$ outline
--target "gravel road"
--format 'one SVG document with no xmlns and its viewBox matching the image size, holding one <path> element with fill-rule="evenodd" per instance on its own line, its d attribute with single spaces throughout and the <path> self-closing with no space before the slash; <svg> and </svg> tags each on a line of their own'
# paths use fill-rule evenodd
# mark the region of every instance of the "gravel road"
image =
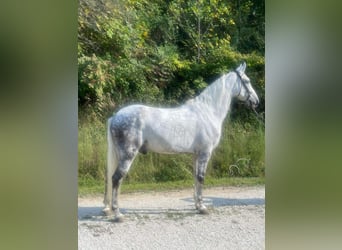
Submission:
<svg viewBox="0 0 342 250">
<path fill-rule="evenodd" d="M 216 249 L 265 249 L 265 186 L 255 186 L 253 187 L 235 187 L 205 188 L 203 191 L 205 203 L 209 209 L 210 215 L 200 215 L 196 213 L 192 197 L 193 189 L 177 191 L 124 194 L 120 196 L 121 211 L 125 216 L 125 221 L 121 223 L 115 223 L 109 218 L 102 216 L 102 196 L 79 197 L 78 202 L 78 249 L 85 249 L 183 249 Z"/>
</svg>

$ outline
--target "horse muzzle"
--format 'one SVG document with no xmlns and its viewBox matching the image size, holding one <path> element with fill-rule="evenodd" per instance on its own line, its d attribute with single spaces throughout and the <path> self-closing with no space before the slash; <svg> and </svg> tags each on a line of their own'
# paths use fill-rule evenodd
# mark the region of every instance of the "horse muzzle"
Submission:
<svg viewBox="0 0 342 250">
<path fill-rule="evenodd" d="M 247 101 L 247 105 L 252 108 L 255 109 L 257 106 L 258 108 L 259 102 L 259 100 L 257 99 L 253 99 L 249 98 Z"/>
</svg>

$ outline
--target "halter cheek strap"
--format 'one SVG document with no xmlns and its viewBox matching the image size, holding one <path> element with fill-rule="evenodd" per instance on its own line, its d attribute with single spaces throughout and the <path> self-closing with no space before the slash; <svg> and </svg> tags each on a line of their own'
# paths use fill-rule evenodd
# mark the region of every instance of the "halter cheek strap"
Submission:
<svg viewBox="0 0 342 250">
<path fill-rule="evenodd" d="M 251 94 L 245 83 L 242 78 L 240 74 L 237 70 L 234 70 L 234 71 L 240 79 L 241 83 L 239 92 L 238 96 L 239 96 L 241 92 L 242 86 L 243 85 L 245 89 L 248 94 L 248 95 L 245 101 L 248 101 L 250 98 Z"/>
</svg>

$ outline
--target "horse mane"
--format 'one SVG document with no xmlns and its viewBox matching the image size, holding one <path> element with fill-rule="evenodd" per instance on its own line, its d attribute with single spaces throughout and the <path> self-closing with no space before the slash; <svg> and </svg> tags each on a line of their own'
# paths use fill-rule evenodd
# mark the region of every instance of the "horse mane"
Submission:
<svg viewBox="0 0 342 250">
<path fill-rule="evenodd" d="M 189 100 L 186 104 L 190 104 L 200 106 L 201 109 L 206 108 L 210 109 L 216 113 L 225 113 L 226 114 L 229 108 L 232 95 L 233 81 L 229 80 L 233 74 L 229 73 L 223 75 L 217 79 L 212 83 L 205 88 L 199 95 L 194 98 Z M 231 84 L 225 84 L 229 82 Z"/>
</svg>

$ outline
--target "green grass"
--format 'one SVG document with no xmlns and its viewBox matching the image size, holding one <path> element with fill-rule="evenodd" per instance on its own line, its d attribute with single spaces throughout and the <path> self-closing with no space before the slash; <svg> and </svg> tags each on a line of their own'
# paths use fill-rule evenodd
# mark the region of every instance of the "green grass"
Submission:
<svg viewBox="0 0 342 250">
<path fill-rule="evenodd" d="M 173 181 L 163 182 L 137 183 L 125 183 L 125 180 L 121 187 L 121 192 L 126 193 L 148 191 L 161 191 L 176 190 L 188 188 L 192 188 L 194 183 L 194 179 L 188 179 L 184 180 Z M 210 177 L 205 180 L 205 188 L 211 187 L 226 186 L 244 186 L 265 185 L 265 177 L 257 177 L 243 178 L 239 177 L 225 178 L 212 178 Z M 105 182 L 89 178 L 79 178 L 79 188 L 78 192 L 79 196 L 92 195 L 99 195 L 104 193 L 104 183 Z"/>
</svg>

